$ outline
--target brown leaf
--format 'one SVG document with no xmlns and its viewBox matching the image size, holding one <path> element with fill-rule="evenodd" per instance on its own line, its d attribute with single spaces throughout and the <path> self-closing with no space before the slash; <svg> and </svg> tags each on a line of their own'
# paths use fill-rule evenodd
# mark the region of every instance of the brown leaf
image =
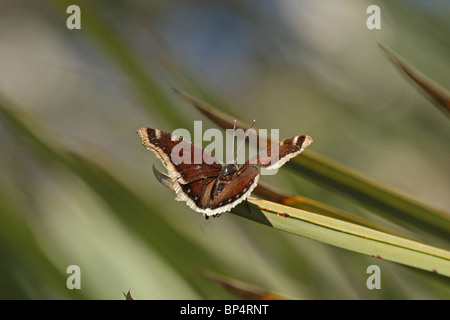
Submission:
<svg viewBox="0 0 450 320">
<path fill-rule="evenodd" d="M 128 290 L 128 291 L 125 295 L 124 291 L 123 294 L 126 300 L 134 300 L 131 295 L 130 290 Z"/>
<path fill-rule="evenodd" d="M 401 58 L 385 46 L 381 44 L 379 44 L 380 47 L 391 61 L 403 72 L 408 79 L 412 81 L 415 85 L 419 87 L 421 92 L 437 106 L 443 112 L 448 116 L 450 116 L 450 95 L 445 89 L 434 83 L 429 79 L 420 73 L 419 71 L 403 62 Z"/>
<path fill-rule="evenodd" d="M 222 276 L 210 271 L 204 270 L 201 272 L 204 276 L 214 281 L 230 292 L 241 298 L 251 300 L 290 300 L 293 298 L 289 298 L 276 293 L 271 292 L 249 284 L 244 282 L 239 281 L 226 277 Z"/>
</svg>

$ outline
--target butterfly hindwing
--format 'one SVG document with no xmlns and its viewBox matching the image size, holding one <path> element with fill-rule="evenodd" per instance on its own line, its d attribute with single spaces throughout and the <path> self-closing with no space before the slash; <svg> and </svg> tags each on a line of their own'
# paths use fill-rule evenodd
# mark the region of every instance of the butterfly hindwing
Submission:
<svg viewBox="0 0 450 320">
<path fill-rule="evenodd" d="M 204 212 L 209 206 L 210 202 L 210 195 L 216 181 L 216 177 L 212 178 L 207 178 L 199 180 L 186 184 L 180 184 L 178 188 L 174 189 L 177 195 L 176 200 L 179 201 L 185 201 L 188 205 L 190 207 L 196 211 L 200 212 Z"/>
<path fill-rule="evenodd" d="M 259 177 L 259 173 L 256 167 L 249 165 L 243 165 L 237 172 L 235 176 L 231 180 L 227 182 L 217 195 L 212 197 L 210 205 L 212 212 L 223 212 L 228 211 L 248 197 L 257 185 Z"/>
</svg>

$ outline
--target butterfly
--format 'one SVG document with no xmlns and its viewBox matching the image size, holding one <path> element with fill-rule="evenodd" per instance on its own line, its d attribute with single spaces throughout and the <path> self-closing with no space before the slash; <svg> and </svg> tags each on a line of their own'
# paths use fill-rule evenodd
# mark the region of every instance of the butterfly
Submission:
<svg viewBox="0 0 450 320">
<path fill-rule="evenodd" d="M 278 143 L 278 148 L 273 148 L 279 152 L 271 152 L 271 148 L 262 151 L 239 167 L 235 159 L 229 163 L 222 164 L 206 150 L 188 141 L 158 129 L 143 127 L 137 131 L 145 148 L 154 152 L 161 161 L 168 172 L 167 174 L 162 173 L 153 167 L 154 173 L 158 181 L 176 193 L 176 200 L 185 202 L 192 209 L 203 214 L 206 219 L 211 216 L 216 217 L 225 212 L 229 211 L 248 197 L 257 185 L 259 178 L 259 171 L 257 166 L 272 169 L 279 168 L 290 159 L 296 156 L 312 143 L 312 138 L 307 135 L 296 136 L 282 141 Z M 202 159 L 201 163 L 194 163 L 198 156 Z M 182 154 L 186 150 L 190 150 L 190 154 Z M 180 157 L 184 159 L 189 161 L 180 161 Z M 173 156 L 179 151 L 178 157 Z"/>
</svg>

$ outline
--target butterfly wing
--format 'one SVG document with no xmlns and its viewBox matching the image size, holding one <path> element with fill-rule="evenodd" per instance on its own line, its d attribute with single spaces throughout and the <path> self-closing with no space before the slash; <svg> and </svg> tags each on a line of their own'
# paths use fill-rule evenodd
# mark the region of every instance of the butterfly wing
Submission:
<svg viewBox="0 0 450 320">
<path fill-rule="evenodd" d="M 199 180 L 186 184 L 180 184 L 174 188 L 177 195 L 176 200 L 179 201 L 185 201 L 190 208 L 205 215 L 210 203 L 210 197 L 211 193 L 216 181 L 216 178 L 208 178 Z"/>
<path fill-rule="evenodd" d="M 217 194 L 213 199 L 213 193 L 212 196 L 211 201 L 207 210 L 205 210 L 205 214 L 215 216 L 220 215 L 221 213 L 229 211 L 248 197 L 257 185 L 259 178 L 259 173 L 257 168 L 248 164 L 244 164 L 237 172 L 233 178 L 225 183 L 217 183 L 216 188 L 220 188 L 222 190 L 215 190 L 214 195 Z"/>
<path fill-rule="evenodd" d="M 175 192 L 177 201 L 184 201 L 189 207 L 198 212 L 202 212 L 206 216 L 205 212 L 208 208 L 210 201 L 210 196 L 216 180 L 220 173 L 222 167 L 215 158 L 206 151 L 192 143 L 160 130 L 145 127 L 138 130 L 140 137 L 145 148 L 154 152 L 161 161 L 168 171 L 168 176 L 153 168 L 154 173 L 159 182 Z M 201 159 L 201 163 L 195 164 L 195 159 Z"/>
<path fill-rule="evenodd" d="M 160 130 L 145 127 L 138 130 L 138 133 L 141 138 L 143 146 L 149 150 L 153 151 L 161 161 L 168 171 L 168 175 L 173 183 L 187 184 L 187 183 L 212 177 L 217 177 L 220 173 L 222 167 L 215 158 L 202 148 L 190 142 Z"/>
<path fill-rule="evenodd" d="M 153 166 L 154 173 L 160 183 L 172 190 L 177 194 L 176 200 L 186 202 L 189 207 L 195 211 L 203 213 L 204 217 L 207 218 L 210 216 L 218 216 L 222 213 L 230 210 L 248 197 L 257 185 L 259 177 L 258 170 L 254 167 L 247 164 L 238 170 L 237 175 L 230 181 L 223 185 L 223 188 L 218 192 L 216 197 L 213 197 L 214 191 L 217 187 L 217 178 L 208 178 L 191 182 L 187 184 L 181 184 L 177 183 L 173 184 L 168 176 L 160 172 Z"/>
<path fill-rule="evenodd" d="M 280 142 L 274 146 L 263 150 L 254 157 L 247 162 L 251 164 L 255 164 L 259 166 L 264 167 L 269 170 L 279 168 L 287 162 L 287 161 L 301 153 L 306 147 L 310 145 L 313 141 L 311 137 L 307 135 L 303 135 L 290 138 Z"/>
</svg>

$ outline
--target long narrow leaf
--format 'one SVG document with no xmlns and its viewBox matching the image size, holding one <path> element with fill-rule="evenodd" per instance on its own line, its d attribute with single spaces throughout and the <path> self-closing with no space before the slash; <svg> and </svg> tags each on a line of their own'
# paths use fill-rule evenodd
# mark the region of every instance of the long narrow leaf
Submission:
<svg viewBox="0 0 450 320">
<path fill-rule="evenodd" d="M 32 286 L 36 286 L 38 292 L 42 295 L 50 299 L 56 298 L 52 294 L 58 293 L 61 297 L 74 299 L 75 298 L 86 298 L 86 293 L 82 291 L 71 292 L 65 288 L 66 279 L 65 268 L 56 264 L 47 254 L 36 239 L 36 236 L 26 218 L 30 216 L 25 212 L 20 212 L 14 203 L 13 204 L 6 194 L 0 193 L 0 215 L 1 219 L 0 228 L 0 249 L 2 253 L 2 262 L 1 271 L 2 291 L 0 294 L 0 299 L 23 299 L 25 298 L 20 291 L 29 289 Z M 13 284 L 18 274 L 26 272 L 21 277 L 20 288 L 16 288 Z M 14 270 L 14 265 L 21 265 L 20 270 Z M 49 292 L 48 288 L 52 288 L 53 292 Z M 7 276 L 11 271 L 12 275 Z"/>
<path fill-rule="evenodd" d="M 384 52 L 387 56 L 395 65 L 406 77 L 408 79 L 419 88 L 421 92 L 439 108 L 446 116 L 450 116 L 450 93 L 419 72 L 419 71 L 409 65 L 390 49 L 380 43 L 380 47 Z"/>
<path fill-rule="evenodd" d="M 201 271 L 204 276 L 214 281 L 230 292 L 241 298 L 251 300 L 291 300 L 291 298 L 281 295 L 277 293 L 271 292 L 250 284 L 227 277 L 218 274 L 207 270 Z"/>
<path fill-rule="evenodd" d="M 298 195 L 290 195 L 282 192 L 260 181 L 253 192 L 267 200 L 303 210 L 318 213 L 333 218 L 339 219 L 356 224 L 392 234 L 396 234 L 397 232 L 389 229 L 386 227 L 367 220 L 360 217 L 315 200 Z"/>
<path fill-rule="evenodd" d="M 249 199 L 250 212 L 246 206 L 238 206 L 232 212 L 238 215 L 264 224 L 280 230 L 316 240 L 339 247 L 371 256 L 440 274 L 450 277 L 450 252 L 414 241 L 395 236 L 375 230 L 332 218 L 259 199 Z"/>
</svg>

